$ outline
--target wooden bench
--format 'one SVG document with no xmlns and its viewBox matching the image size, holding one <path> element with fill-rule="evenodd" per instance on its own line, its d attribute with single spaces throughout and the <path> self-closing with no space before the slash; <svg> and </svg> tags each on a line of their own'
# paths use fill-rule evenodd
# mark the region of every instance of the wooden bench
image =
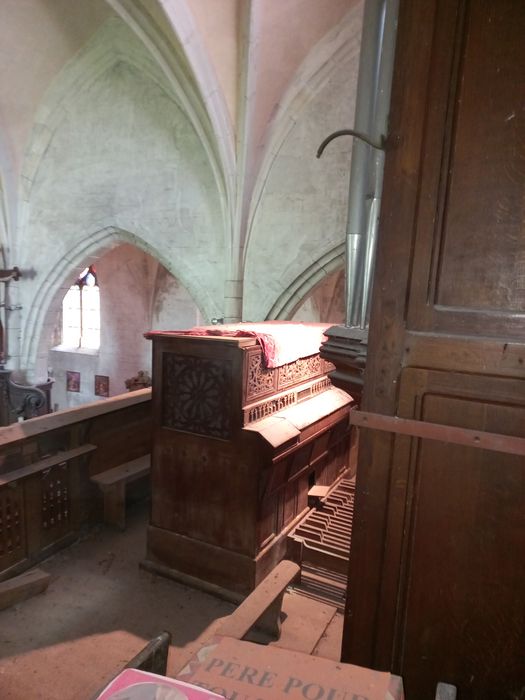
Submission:
<svg viewBox="0 0 525 700">
<path fill-rule="evenodd" d="M 249 632 L 255 628 L 257 632 L 272 639 L 278 639 L 280 635 L 282 602 L 286 588 L 300 575 L 300 567 L 294 562 L 283 560 L 274 569 L 236 609 L 221 625 L 217 632 L 221 635 L 233 637 L 240 640 L 246 637 Z"/>
<path fill-rule="evenodd" d="M 114 526 L 122 530 L 125 530 L 125 496 L 126 484 L 148 475 L 150 470 L 151 462 L 150 453 L 141 457 L 95 475 L 91 477 L 91 481 L 97 485 L 103 494 L 104 502 L 104 522 L 109 525 Z"/>
<path fill-rule="evenodd" d="M 269 638 L 278 639 L 280 635 L 281 621 L 281 610 L 284 594 L 287 588 L 300 574 L 300 568 L 296 563 L 285 560 L 279 563 L 273 570 L 237 608 L 231 615 L 209 626 L 206 637 L 191 644 L 178 656 L 176 666 L 172 671 L 174 676 L 185 667 L 192 657 L 202 648 L 209 644 L 209 638 L 218 635 L 231 637 L 241 640 L 255 630 L 268 641 Z"/>
</svg>

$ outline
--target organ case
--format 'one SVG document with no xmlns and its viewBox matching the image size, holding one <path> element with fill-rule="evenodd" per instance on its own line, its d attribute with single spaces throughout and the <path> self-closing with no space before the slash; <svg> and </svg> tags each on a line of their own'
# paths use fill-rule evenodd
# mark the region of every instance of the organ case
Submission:
<svg viewBox="0 0 525 700">
<path fill-rule="evenodd" d="M 330 485 L 347 465 L 349 438 L 349 411 L 352 400 L 346 393 L 331 386 L 326 374 L 332 366 L 316 354 L 273 369 L 265 369 L 262 350 L 255 338 L 197 337 L 167 333 L 149 334 L 153 342 L 153 393 L 154 437 L 152 455 L 152 509 L 147 541 L 147 566 L 168 575 L 243 595 L 249 593 L 285 555 L 287 533 L 307 511 L 307 491 L 312 484 Z"/>
</svg>

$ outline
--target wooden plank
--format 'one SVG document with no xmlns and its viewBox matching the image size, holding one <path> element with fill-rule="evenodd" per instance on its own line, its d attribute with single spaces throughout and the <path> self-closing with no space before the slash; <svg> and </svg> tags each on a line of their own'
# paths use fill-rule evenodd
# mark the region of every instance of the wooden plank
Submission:
<svg viewBox="0 0 525 700">
<path fill-rule="evenodd" d="M 300 573 L 300 568 L 296 563 L 284 560 L 272 571 L 224 622 L 219 629 L 219 633 L 241 640 L 249 631 L 264 615 L 268 611 L 273 611 L 276 615 L 275 623 L 277 628 L 280 607 L 285 590 Z M 274 609 L 277 602 L 279 610 Z"/>
<path fill-rule="evenodd" d="M 97 449 L 97 446 L 88 443 L 72 449 L 59 452 L 29 465 L 2 475 L 0 478 L 0 487 L 9 483 L 52 467 L 59 464 L 89 453 Z"/>
<path fill-rule="evenodd" d="M 109 398 L 104 401 L 98 401 L 80 406 L 66 409 L 42 416 L 37 417 L 27 421 L 0 428 L 0 446 L 22 440 L 77 423 L 81 423 L 90 419 L 151 400 L 151 389 L 147 388 Z"/>
<path fill-rule="evenodd" d="M 421 438 L 435 440 L 448 443 L 457 444 L 511 454 L 525 456 L 525 438 L 469 429 L 417 420 L 397 417 L 361 411 L 352 411 L 350 415 L 350 422 L 357 426 Z"/>
<path fill-rule="evenodd" d="M 51 575 L 39 569 L 35 569 L 0 583 L 0 611 L 21 602 L 32 596 L 42 592 L 46 590 L 49 584 Z"/>
<path fill-rule="evenodd" d="M 209 644 L 209 639 L 218 634 L 238 639 L 242 639 L 270 608 L 270 614 L 279 616 L 282 600 L 286 587 L 300 575 L 300 566 L 290 561 L 284 560 L 274 569 L 238 607 L 234 612 L 223 621 L 213 621 L 208 629 L 209 636 L 204 636 L 192 644 L 191 643 L 177 655 L 178 660 L 175 665 L 171 667 L 171 674 L 175 676 L 186 667 L 194 655 L 198 654 L 201 649 Z"/>
<path fill-rule="evenodd" d="M 327 544 L 323 549 L 319 549 L 303 541 L 302 556 L 302 561 L 317 567 L 327 569 L 330 571 L 346 575 L 348 571 L 348 554 L 346 557 L 338 553 L 327 551 L 332 548 Z"/>
<path fill-rule="evenodd" d="M 151 462 L 151 455 L 148 454 L 133 460 L 122 464 L 118 466 L 95 475 L 89 478 L 102 489 L 107 486 L 111 486 L 121 481 L 128 482 L 139 478 L 148 474 L 150 470 Z"/>
</svg>

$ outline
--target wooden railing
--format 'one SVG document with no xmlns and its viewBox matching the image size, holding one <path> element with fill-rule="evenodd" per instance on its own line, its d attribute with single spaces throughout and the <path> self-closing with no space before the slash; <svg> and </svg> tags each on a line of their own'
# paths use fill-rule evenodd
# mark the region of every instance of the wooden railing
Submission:
<svg viewBox="0 0 525 700">
<path fill-rule="evenodd" d="M 73 541 L 85 526 L 102 517 L 99 493 L 90 481 L 91 476 L 149 453 L 151 449 L 151 389 L 144 389 L 97 402 L 58 412 L 0 428 L 0 581 L 23 571 L 55 551 Z"/>
</svg>

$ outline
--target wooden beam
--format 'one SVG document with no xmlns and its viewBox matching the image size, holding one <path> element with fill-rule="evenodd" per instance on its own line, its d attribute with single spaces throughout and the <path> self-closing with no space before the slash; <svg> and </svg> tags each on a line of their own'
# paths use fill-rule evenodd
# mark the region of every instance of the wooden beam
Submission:
<svg viewBox="0 0 525 700">
<path fill-rule="evenodd" d="M 89 453 L 97 449 L 96 445 L 87 443 L 70 450 L 62 451 L 26 466 L 20 468 L 4 474 L 0 478 L 0 487 L 9 483 L 70 460 Z"/>
<path fill-rule="evenodd" d="M 411 419 L 403 418 L 355 410 L 351 410 L 350 415 L 350 423 L 359 427 L 390 432 L 397 434 L 426 439 L 435 440 L 447 443 L 458 444 L 510 454 L 525 456 L 525 438 L 481 431 Z"/>
<path fill-rule="evenodd" d="M 151 401 L 151 387 L 107 398 L 103 401 L 96 401 L 71 408 L 61 410 L 25 421 L 0 428 L 0 446 L 6 445 L 51 431 L 81 422 L 144 402 Z"/>
<path fill-rule="evenodd" d="M 44 592 L 47 588 L 51 579 L 51 575 L 39 569 L 34 569 L 20 575 L 0 583 L 0 610 L 5 609 L 39 593 Z"/>
</svg>

